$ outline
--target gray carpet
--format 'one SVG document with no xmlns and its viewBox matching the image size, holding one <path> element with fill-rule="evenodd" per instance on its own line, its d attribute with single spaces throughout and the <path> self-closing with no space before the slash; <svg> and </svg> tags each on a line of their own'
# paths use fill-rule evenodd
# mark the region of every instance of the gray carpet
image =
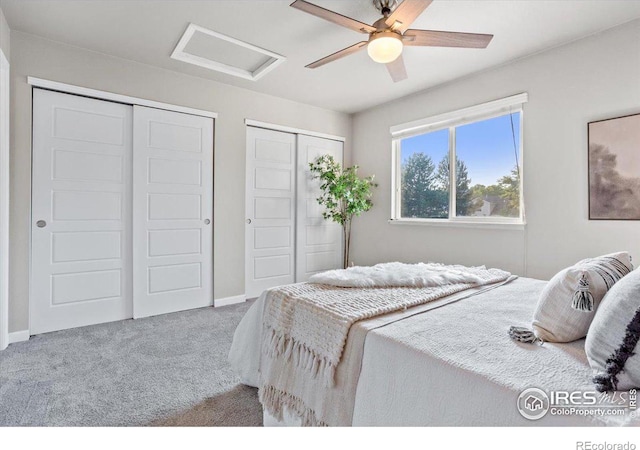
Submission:
<svg viewBox="0 0 640 450">
<path fill-rule="evenodd" d="M 261 426 L 262 412 L 255 389 L 241 385 L 226 360 L 235 328 L 251 304 L 244 303 L 218 308 L 207 308 L 135 320 L 129 320 L 38 335 L 25 342 L 13 344 L 0 353 L 0 426 L 141 426 L 145 425 L 176 426 Z"/>
</svg>

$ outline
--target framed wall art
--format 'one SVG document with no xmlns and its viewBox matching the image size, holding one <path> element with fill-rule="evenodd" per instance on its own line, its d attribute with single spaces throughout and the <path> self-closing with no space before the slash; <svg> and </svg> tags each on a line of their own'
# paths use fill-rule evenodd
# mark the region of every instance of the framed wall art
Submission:
<svg viewBox="0 0 640 450">
<path fill-rule="evenodd" d="M 640 113 L 631 115 L 592 122 L 588 123 L 588 168 L 589 190 L 589 220 L 640 220 Z"/>
</svg>

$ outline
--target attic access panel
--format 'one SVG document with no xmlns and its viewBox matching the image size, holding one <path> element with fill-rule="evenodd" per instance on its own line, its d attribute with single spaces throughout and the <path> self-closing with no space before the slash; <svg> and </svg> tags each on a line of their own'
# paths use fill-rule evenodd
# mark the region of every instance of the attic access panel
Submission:
<svg viewBox="0 0 640 450">
<path fill-rule="evenodd" d="M 252 81 L 258 80 L 287 59 L 283 56 L 234 38 L 194 24 L 190 23 L 173 52 L 170 58 Z"/>
</svg>

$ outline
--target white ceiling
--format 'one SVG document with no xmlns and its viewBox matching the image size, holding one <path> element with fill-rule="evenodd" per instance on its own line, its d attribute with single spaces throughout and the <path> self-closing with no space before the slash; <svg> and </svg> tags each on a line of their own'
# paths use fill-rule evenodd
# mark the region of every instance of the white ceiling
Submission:
<svg viewBox="0 0 640 450">
<path fill-rule="evenodd" d="M 417 28 L 495 34 L 487 50 L 407 47 L 403 53 L 410 79 L 397 83 L 392 82 L 385 67 L 370 60 L 364 51 L 317 69 L 305 69 L 306 64 L 362 40 L 364 36 L 289 7 L 292 0 L 217 0 L 201 1 L 179 0 L 0 0 L 10 28 L 96 51 L 313 105 L 351 113 L 564 43 L 574 40 L 640 17 L 640 1 L 593 0 L 476 0 L 468 1 L 436 0 L 411 26 Z M 257 82 L 244 80 L 170 59 L 170 54 L 190 22 L 287 56 L 287 61 Z M 380 17 L 370 0 L 310 0 L 316 4 L 370 24 Z"/>
</svg>

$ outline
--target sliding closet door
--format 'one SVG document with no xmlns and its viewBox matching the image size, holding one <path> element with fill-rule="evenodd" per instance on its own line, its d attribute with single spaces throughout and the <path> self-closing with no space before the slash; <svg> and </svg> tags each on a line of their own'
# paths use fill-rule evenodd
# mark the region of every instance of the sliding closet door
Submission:
<svg viewBox="0 0 640 450">
<path fill-rule="evenodd" d="M 296 149 L 296 135 L 287 133 L 251 127 L 247 127 L 247 132 L 245 258 L 245 285 L 247 298 L 257 297 L 266 289 L 280 285 L 293 283 L 295 279 L 294 246 L 295 230 Z"/>
<path fill-rule="evenodd" d="M 131 106 L 42 90 L 33 89 L 33 147 L 31 304 L 30 333 L 34 334 L 128 318 L 132 317 L 130 237 L 131 215 Z"/>
<path fill-rule="evenodd" d="M 342 268 L 342 252 L 343 246 L 342 227 L 334 222 L 323 218 L 324 207 L 318 204 L 317 199 L 321 194 L 319 181 L 312 179 L 309 166 L 318 156 L 331 155 L 337 161 L 342 164 L 343 160 L 343 143 L 338 141 L 303 135 L 298 135 L 298 172 L 297 195 L 296 262 L 296 282 L 307 281 L 309 277 L 315 273 L 332 269 Z"/>
<path fill-rule="evenodd" d="M 213 126 L 213 119 L 144 107 L 134 106 L 134 147 L 133 242 L 134 318 L 212 305 L 212 284 Z"/>
</svg>

